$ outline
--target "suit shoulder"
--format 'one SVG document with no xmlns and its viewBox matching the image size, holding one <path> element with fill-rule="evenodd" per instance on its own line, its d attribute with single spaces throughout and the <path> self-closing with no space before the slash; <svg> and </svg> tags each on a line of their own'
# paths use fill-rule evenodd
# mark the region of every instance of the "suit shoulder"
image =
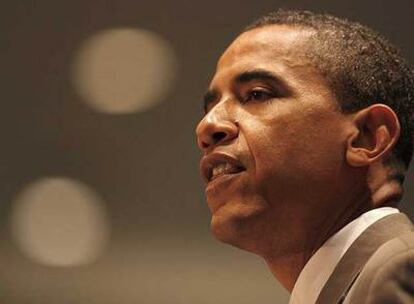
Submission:
<svg viewBox="0 0 414 304">
<path fill-rule="evenodd" d="M 350 299 L 358 299 L 358 301 L 352 300 L 344 303 L 414 303 L 414 232 L 409 232 L 388 241 L 381 246 L 377 250 L 368 261 L 362 270 L 358 278 L 350 291 L 349 296 Z"/>
<path fill-rule="evenodd" d="M 375 265 L 380 266 L 386 263 L 390 263 L 398 261 L 399 259 L 398 257 L 402 258 L 404 255 L 407 259 L 409 257 L 409 253 L 414 253 L 414 231 L 403 234 L 388 241 L 379 247 L 375 253 L 371 257 L 364 268 Z M 373 267 L 374 269 L 377 267 Z"/>
</svg>

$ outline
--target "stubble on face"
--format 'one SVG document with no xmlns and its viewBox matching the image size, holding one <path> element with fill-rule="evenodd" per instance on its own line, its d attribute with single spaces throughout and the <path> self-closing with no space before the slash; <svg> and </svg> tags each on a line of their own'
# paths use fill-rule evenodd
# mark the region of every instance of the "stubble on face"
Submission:
<svg viewBox="0 0 414 304">
<path fill-rule="evenodd" d="M 343 162 L 341 151 L 345 134 L 341 134 L 340 124 L 343 123 L 343 115 L 339 112 L 336 100 L 323 78 L 305 57 L 304 47 L 311 32 L 284 26 L 273 26 L 253 30 L 244 33 L 235 40 L 220 58 L 210 89 L 218 93 L 216 99 L 209 106 L 209 111 L 199 125 L 198 129 L 199 135 L 210 127 L 216 127 L 219 132 L 220 122 L 234 124 L 238 127 L 238 136 L 224 144 L 217 144 L 209 151 L 221 151 L 242 159 L 247 169 L 223 189 L 208 192 L 207 199 L 210 205 L 221 206 L 213 210 L 211 226 L 213 233 L 218 239 L 236 246 L 265 256 L 270 252 L 300 250 L 294 246 L 302 246 L 301 241 L 313 226 L 308 222 L 312 220 L 315 227 L 325 221 L 316 215 L 315 208 L 327 207 L 340 187 L 335 184 Z M 249 71 L 266 71 L 277 77 L 277 82 L 257 79 L 240 84 L 235 82 L 238 76 Z M 272 97 L 265 100 L 244 102 L 245 93 L 256 89 L 269 89 L 276 94 Z M 208 125 L 208 121 L 214 121 L 216 125 Z M 286 95 L 275 96 L 281 91 Z M 331 189 L 325 188 L 329 181 Z"/>
</svg>

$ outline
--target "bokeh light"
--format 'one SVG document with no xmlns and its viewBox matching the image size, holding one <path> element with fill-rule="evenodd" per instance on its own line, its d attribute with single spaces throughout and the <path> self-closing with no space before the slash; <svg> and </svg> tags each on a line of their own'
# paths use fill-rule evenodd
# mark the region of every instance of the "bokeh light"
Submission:
<svg viewBox="0 0 414 304">
<path fill-rule="evenodd" d="M 123 114 L 144 111 L 162 101 L 173 85 L 177 70 L 177 62 L 171 45 L 163 38 L 152 32 L 134 28 L 119 28 L 102 31 L 86 39 L 74 56 L 72 75 L 74 85 L 83 100 L 95 110 L 100 112 L 112 114 Z"/>
<path fill-rule="evenodd" d="M 85 185 L 75 180 L 63 177 L 47 177 L 36 180 L 28 185 L 17 195 L 12 207 L 10 221 L 12 234 L 18 246 L 25 255 L 42 264 L 54 266 L 75 266 L 87 264 L 96 260 L 103 252 L 109 236 L 109 226 L 103 202 L 95 192 Z"/>
</svg>

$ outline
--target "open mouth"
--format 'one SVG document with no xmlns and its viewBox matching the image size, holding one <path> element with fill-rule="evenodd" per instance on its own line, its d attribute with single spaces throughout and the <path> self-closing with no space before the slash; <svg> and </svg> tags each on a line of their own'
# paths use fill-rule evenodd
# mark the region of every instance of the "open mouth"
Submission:
<svg viewBox="0 0 414 304">
<path fill-rule="evenodd" d="M 212 181 L 217 178 L 224 175 L 236 174 L 246 170 L 242 166 L 238 166 L 227 162 L 223 162 L 218 164 L 212 168 L 209 172 L 208 177 L 208 181 Z"/>
<path fill-rule="evenodd" d="M 221 153 L 213 153 L 206 156 L 201 160 L 200 168 L 201 168 L 202 175 L 204 179 L 207 183 L 212 181 L 220 177 L 227 175 L 234 175 L 246 170 L 242 163 L 232 156 L 227 154 Z"/>
</svg>

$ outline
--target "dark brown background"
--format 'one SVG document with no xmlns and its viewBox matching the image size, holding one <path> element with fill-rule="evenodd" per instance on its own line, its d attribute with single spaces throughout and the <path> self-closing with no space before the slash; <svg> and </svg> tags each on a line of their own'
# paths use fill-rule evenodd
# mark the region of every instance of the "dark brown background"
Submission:
<svg viewBox="0 0 414 304">
<path fill-rule="evenodd" d="M 274 280 L 263 263 L 257 257 L 215 242 L 209 234 L 209 213 L 204 201 L 202 184 L 198 174 L 199 153 L 195 144 L 194 128 L 201 115 L 201 97 L 214 70 L 216 60 L 226 46 L 244 26 L 257 17 L 278 7 L 303 8 L 327 12 L 360 21 L 377 29 L 402 48 L 405 55 L 414 62 L 414 42 L 412 35 L 414 10 L 412 1 L 305 1 L 237 1 L 233 0 L 187 1 L 79 1 L 21 1 L 3 0 L 0 5 L 0 62 L 1 100 L 0 123 L 0 221 L 0 302 L 10 304 L 86 303 L 91 304 L 147 303 L 162 304 L 196 303 L 201 304 L 287 303 L 287 294 Z M 178 58 L 178 82 L 162 103 L 143 113 L 124 115 L 107 115 L 94 112 L 84 105 L 74 90 L 69 79 L 70 63 L 80 41 L 100 30 L 122 26 L 145 28 L 160 34 L 172 44 Z M 73 177 L 84 182 L 97 190 L 107 203 L 112 232 L 109 245 L 101 258 L 91 265 L 69 268 L 48 267 L 35 263 L 21 254 L 10 235 L 8 220 L 13 197 L 25 185 L 36 178 L 50 175 Z M 405 210 L 414 216 L 414 190 L 411 177 L 406 182 Z"/>
</svg>

